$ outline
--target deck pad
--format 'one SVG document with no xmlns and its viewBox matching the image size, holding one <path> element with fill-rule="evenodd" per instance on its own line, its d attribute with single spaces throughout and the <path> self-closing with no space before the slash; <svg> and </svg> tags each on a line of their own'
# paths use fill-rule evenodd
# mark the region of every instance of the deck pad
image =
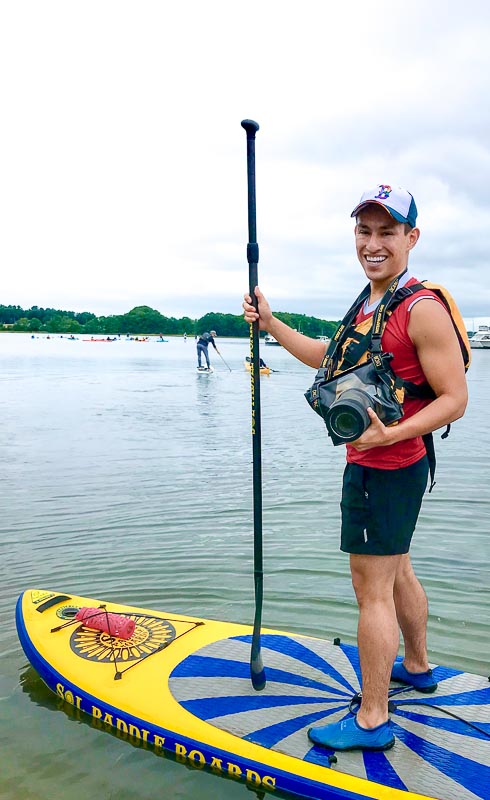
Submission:
<svg viewBox="0 0 490 800">
<path fill-rule="evenodd" d="M 172 673 L 169 684 L 174 697 L 191 713 L 239 737 L 296 758 L 328 767 L 331 751 L 312 745 L 307 736 L 309 727 L 336 721 L 348 716 L 351 700 L 360 690 L 360 668 L 357 648 L 349 645 L 336 646 L 326 641 L 297 635 L 262 635 L 262 652 L 267 678 L 266 689 L 256 693 L 250 686 L 249 672 L 250 636 L 238 637 L 211 644 L 184 660 Z M 441 667 L 434 667 L 434 676 L 440 682 L 436 693 L 429 696 L 408 689 L 392 688 L 390 698 L 394 708 L 391 714 L 396 740 L 395 748 L 386 752 L 338 752 L 335 770 L 408 791 L 432 795 L 449 800 L 468 800 L 482 797 L 481 792 L 486 780 L 487 797 L 490 797 L 490 739 L 468 725 L 467 721 L 490 734 L 490 687 L 488 679 Z M 456 715 L 465 721 L 456 720 L 445 712 Z"/>
</svg>

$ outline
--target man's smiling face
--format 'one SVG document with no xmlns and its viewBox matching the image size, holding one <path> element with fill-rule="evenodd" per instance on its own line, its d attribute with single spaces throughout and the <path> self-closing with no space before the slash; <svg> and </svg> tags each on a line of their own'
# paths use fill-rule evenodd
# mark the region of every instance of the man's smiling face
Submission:
<svg viewBox="0 0 490 800">
<path fill-rule="evenodd" d="M 412 228 L 407 231 L 405 225 L 396 221 L 385 208 L 375 203 L 369 203 L 358 212 L 355 230 L 356 248 L 358 258 L 368 279 L 376 285 L 387 286 L 393 278 L 403 272 L 407 266 L 409 253 L 419 238 L 419 228 Z"/>
</svg>

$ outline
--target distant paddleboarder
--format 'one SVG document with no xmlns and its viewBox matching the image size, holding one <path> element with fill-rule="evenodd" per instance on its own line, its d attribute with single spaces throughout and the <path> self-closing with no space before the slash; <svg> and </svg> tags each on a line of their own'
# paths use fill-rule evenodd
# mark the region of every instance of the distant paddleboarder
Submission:
<svg viewBox="0 0 490 800">
<path fill-rule="evenodd" d="M 197 342 L 197 347 L 198 369 L 210 369 L 210 363 L 208 349 L 209 344 L 211 344 L 219 355 L 219 349 L 216 347 L 215 338 L 217 336 L 216 331 L 214 331 L 202 333 Z M 204 356 L 206 363 L 206 367 L 202 367 L 202 357 Z"/>
</svg>

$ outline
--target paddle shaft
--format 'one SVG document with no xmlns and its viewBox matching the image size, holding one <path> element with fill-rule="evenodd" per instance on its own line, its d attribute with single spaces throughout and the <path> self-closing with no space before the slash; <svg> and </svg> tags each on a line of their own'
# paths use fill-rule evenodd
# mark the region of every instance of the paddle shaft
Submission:
<svg viewBox="0 0 490 800">
<path fill-rule="evenodd" d="M 260 650 L 260 638 L 263 596 L 263 561 L 261 441 L 260 382 L 259 328 L 257 320 L 250 325 L 251 391 L 253 470 L 253 510 L 254 532 L 254 574 L 255 608 L 250 665 L 252 685 L 258 691 L 265 687 L 266 681 Z M 249 292 L 253 304 L 257 310 L 257 301 L 254 290 L 258 283 L 258 270 L 259 250 L 257 241 L 256 220 L 255 151 L 255 135 L 259 128 L 258 124 L 252 120 L 243 120 L 241 124 L 247 134 L 247 173 L 248 195 L 248 227 L 249 239 L 247 247 L 247 258 L 249 270 Z"/>
<path fill-rule="evenodd" d="M 231 372 L 232 370 L 230 366 L 227 363 L 219 351 L 218 350 L 218 354 L 222 360 L 229 370 Z"/>
</svg>

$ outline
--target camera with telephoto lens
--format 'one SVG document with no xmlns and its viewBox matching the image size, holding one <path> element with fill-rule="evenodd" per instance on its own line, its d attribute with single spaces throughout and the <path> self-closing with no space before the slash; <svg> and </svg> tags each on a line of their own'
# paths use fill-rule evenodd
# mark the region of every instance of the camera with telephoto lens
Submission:
<svg viewBox="0 0 490 800">
<path fill-rule="evenodd" d="M 312 408 L 323 418 L 330 436 L 334 445 L 344 444 L 358 439 L 369 426 L 371 422 L 367 409 L 372 408 L 383 423 L 389 425 L 399 420 L 403 415 L 403 407 L 396 394 L 396 378 L 386 362 L 392 354 L 383 354 L 383 370 L 376 369 L 372 360 L 348 370 L 329 380 L 325 380 L 325 370 L 320 369 L 313 385 L 304 395 Z"/>
</svg>

